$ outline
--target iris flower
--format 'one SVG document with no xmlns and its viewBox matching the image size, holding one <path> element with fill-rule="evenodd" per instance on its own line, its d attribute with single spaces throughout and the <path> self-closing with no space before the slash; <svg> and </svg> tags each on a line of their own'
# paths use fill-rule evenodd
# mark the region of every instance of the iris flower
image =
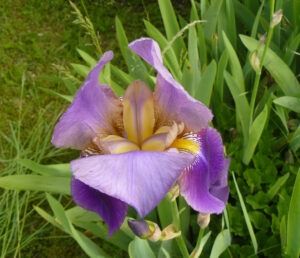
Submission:
<svg viewBox="0 0 300 258">
<path fill-rule="evenodd" d="M 135 81 L 129 85 L 123 97 L 119 98 L 114 94 L 110 87 L 99 82 L 99 75 L 104 67 L 113 57 L 113 51 L 105 52 L 97 64 L 89 74 L 83 85 L 78 91 L 72 104 L 61 117 L 55 128 L 52 141 L 56 147 L 65 148 L 71 148 L 81 150 L 81 157 L 71 162 L 72 179 L 71 188 L 73 199 L 79 206 L 99 214 L 109 227 L 110 234 L 118 230 L 126 216 L 128 205 L 132 206 L 142 218 L 146 216 L 166 195 L 175 184 L 179 185 L 181 194 L 192 208 L 201 213 L 222 213 L 228 198 L 227 174 L 229 162 L 224 156 L 222 140 L 219 133 L 208 125 L 213 117 L 210 110 L 202 103 L 192 98 L 174 78 L 163 64 L 161 52 L 157 43 L 149 38 L 142 38 L 130 43 L 129 48 L 143 59 L 156 70 L 157 74 L 155 91 L 151 91 L 143 81 Z"/>
</svg>

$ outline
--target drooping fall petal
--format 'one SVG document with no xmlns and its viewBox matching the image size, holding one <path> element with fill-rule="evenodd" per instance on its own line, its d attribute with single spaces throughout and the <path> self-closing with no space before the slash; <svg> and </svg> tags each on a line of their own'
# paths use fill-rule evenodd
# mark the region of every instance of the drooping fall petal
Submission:
<svg viewBox="0 0 300 258">
<path fill-rule="evenodd" d="M 68 109 L 61 117 L 55 128 L 52 139 L 52 143 L 57 147 L 71 148 L 83 150 L 88 145 L 96 134 L 116 134 L 114 125 L 121 120 L 122 107 L 120 101 L 108 86 L 99 84 L 99 75 L 105 64 L 113 58 L 113 53 L 110 51 L 104 53 L 97 65 L 93 69 L 84 83 L 77 93 L 72 104 Z"/>
<path fill-rule="evenodd" d="M 184 172 L 179 180 L 181 193 L 185 198 L 188 204 L 194 209 L 202 213 L 221 213 L 225 207 L 228 197 L 228 193 L 227 178 L 229 162 L 224 156 L 222 140 L 220 135 L 214 128 L 205 128 L 197 135 L 200 143 L 200 152 L 196 157 L 192 165 L 187 169 Z"/>
<path fill-rule="evenodd" d="M 157 43 L 153 40 L 149 38 L 141 38 L 129 44 L 130 48 L 147 62 L 155 68 L 158 74 L 157 77 L 156 88 L 154 94 L 154 100 L 156 105 L 158 105 L 158 111 L 163 120 L 174 121 L 178 123 L 183 122 L 188 130 L 196 132 L 200 131 L 203 128 L 207 127 L 213 116 L 210 110 L 205 105 L 191 97 L 177 81 L 172 76 L 163 63 L 160 49 Z"/>
<path fill-rule="evenodd" d="M 110 235 L 120 228 L 125 218 L 127 211 L 127 205 L 123 202 L 117 199 L 103 193 L 85 184 L 79 180 L 72 178 L 71 189 L 73 200 L 81 207 L 87 210 L 95 212 L 103 219 L 108 226 Z"/>
<path fill-rule="evenodd" d="M 132 206 L 136 209 L 140 216 L 144 216 L 152 210 L 164 197 L 178 178 L 184 168 L 191 164 L 194 158 L 192 155 L 184 153 L 166 152 L 133 151 L 121 154 L 99 155 L 71 161 L 71 168 L 76 179 L 101 192 L 118 199 Z"/>
</svg>

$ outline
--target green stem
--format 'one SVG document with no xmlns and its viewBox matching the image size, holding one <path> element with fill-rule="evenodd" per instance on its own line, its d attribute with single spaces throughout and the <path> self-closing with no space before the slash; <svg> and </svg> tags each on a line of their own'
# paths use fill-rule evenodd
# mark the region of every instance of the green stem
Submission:
<svg viewBox="0 0 300 258">
<path fill-rule="evenodd" d="M 275 4 L 275 0 L 270 0 L 270 25 L 267 33 L 267 37 L 263 52 L 261 57 L 260 62 L 259 68 L 256 72 L 255 78 L 252 95 L 251 94 L 250 109 L 250 126 L 253 122 L 254 110 L 255 106 L 255 102 L 257 94 L 259 84 L 260 80 L 261 73 L 263 66 L 264 59 L 266 55 L 268 49 L 271 42 L 272 37 L 274 28 L 271 24 L 274 12 Z"/>
<path fill-rule="evenodd" d="M 175 200 L 171 202 L 172 204 L 172 213 L 173 223 L 178 231 L 180 231 L 180 217 L 176 200 Z M 176 239 L 177 244 L 181 252 L 183 258 L 189 258 L 189 253 L 182 235 L 181 233 Z"/>
<path fill-rule="evenodd" d="M 190 257 L 193 258 L 198 258 L 201 254 L 202 250 L 201 245 L 201 241 L 205 231 L 205 229 L 202 229 L 200 228 L 197 241 L 195 248 L 192 253 Z"/>
</svg>

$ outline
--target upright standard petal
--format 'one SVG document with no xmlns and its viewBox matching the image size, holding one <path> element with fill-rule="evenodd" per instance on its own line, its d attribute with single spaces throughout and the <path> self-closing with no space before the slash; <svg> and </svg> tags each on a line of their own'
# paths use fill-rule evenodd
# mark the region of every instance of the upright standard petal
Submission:
<svg viewBox="0 0 300 258">
<path fill-rule="evenodd" d="M 182 122 L 185 124 L 187 130 L 198 132 L 203 128 L 207 127 L 213 116 L 210 110 L 205 105 L 191 97 L 177 81 L 172 76 L 163 63 L 160 49 L 157 43 L 153 40 L 149 38 L 142 38 L 131 43 L 130 43 L 129 47 L 137 54 L 156 69 L 157 73 L 158 73 L 156 87 L 154 94 L 154 100 L 158 107 L 158 111 L 161 117 L 163 123 L 172 120 L 176 121 L 177 123 Z"/>
<path fill-rule="evenodd" d="M 200 152 L 196 157 L 192 165 L 187 169 L 184 172 L 179 180 L 181 193 L 185 198 L 188 204 L 194 209 L 202 213 L 220 213 L 224 210 L 228 197 L 227 173 L 228 174 L 229 161 L 224 157 L 222 140 L 220 135 L 214 128 L 205 128 L 198 135 L 200 146 Z"/>
<path fill-rule="evenodd" d="M 71 148 L 83 150 L 97 134 L 116 134 L 116 123 L 122 119 L 122 106 L 120 101 L 108 86 L 99 84 L 99 75 L 105 64 L 113 58 L 113 53 L 109 51 L 104 53 L 100 60 L 77 93 L 72 104 L 61 117 L 54 130 L 52 139 L 52 143 L 57 147 Z"/>
<path fill-rule="evenodd" d="M 101 192 L 118 199 L 132 206 L 136 209 L 140 216 L 144 216 L 152 210 L 162 199 L 167 193 L 178 178 L 184 168 L 191 164 L 194 158 L 193 156 L 185 153 L 134 151 L 121 154 L 102 155 L 94 156 L 76 160 L 71 162 L 71 168 L 76 179 Z"/>
<path fill-rule="evenodd" d="M 123 101 L 123 120 L 124 128 L 127 134 L 127 138 L 131 141 L 139 145 L 147 138 L 152 135 L 155 122 L 154 113 L 153 95 L 149 88 L 141 81 L 134 81 L 127 89 L 124 96 Z"/>
<path fill-rule="evenodd" d="M 105 194 L 100 192 L 93 188 L 74 178 L 72 178 L 71 189 L 72 194 L 74 202 L 81 207 L 87 210 L 95 212 L 103 219 L 108 226 L 110 235 L 120 228 L 125 218 L 127 211 L 127 205 L 123 202 L 117 199 Z"/>
</svg>

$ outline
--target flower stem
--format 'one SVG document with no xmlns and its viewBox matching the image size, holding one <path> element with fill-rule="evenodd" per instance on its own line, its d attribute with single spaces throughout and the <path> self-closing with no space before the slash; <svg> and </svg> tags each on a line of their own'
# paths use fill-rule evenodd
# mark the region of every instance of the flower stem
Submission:
<svg viewBox="0 0 300 258">
<path fill-rule="evenodd" d="M 267 34 L 267 36 L 265 44 L 262 55 L 260 61 L 259 69 L 256 72 L 255 78 L 252 95 L 251 94 L 250 109 L 250 126 L 253 122 L 254 110 L 255 106 L 255 102 L 257 94 L 259 84 L 261 73 L 263 66 L 264 59 L 266 55 L 267 49 L 268 49 L 271 42 L 272 37 L 274 28 L 275 27 L 271 26 L 272 19 L 274 12 L 275 4 L 275 0 L 270 0 L 270 25 Z"/>
<path fill-rule="evenodd" d="M 171 202 L 172 204 L 172 213 L 173 223 L 178 231 L 180 231 L 180 217 L 176 200 L 175 200 Z M 189 258 L 189 253 L 187 248 L 183 237 L 181 233 L 176 239 L 177 244 L 181 252 L 183 258 Z"/>
<path fill-rule="evenodd" d="M 198 258 L 201 254 L 202 250 L 201 245 L 201 241 L 205 231 L 205 229 L 200 228 L 197 241 L 196 245 L 190 257 L 193 258 Z"/>
</svg>

